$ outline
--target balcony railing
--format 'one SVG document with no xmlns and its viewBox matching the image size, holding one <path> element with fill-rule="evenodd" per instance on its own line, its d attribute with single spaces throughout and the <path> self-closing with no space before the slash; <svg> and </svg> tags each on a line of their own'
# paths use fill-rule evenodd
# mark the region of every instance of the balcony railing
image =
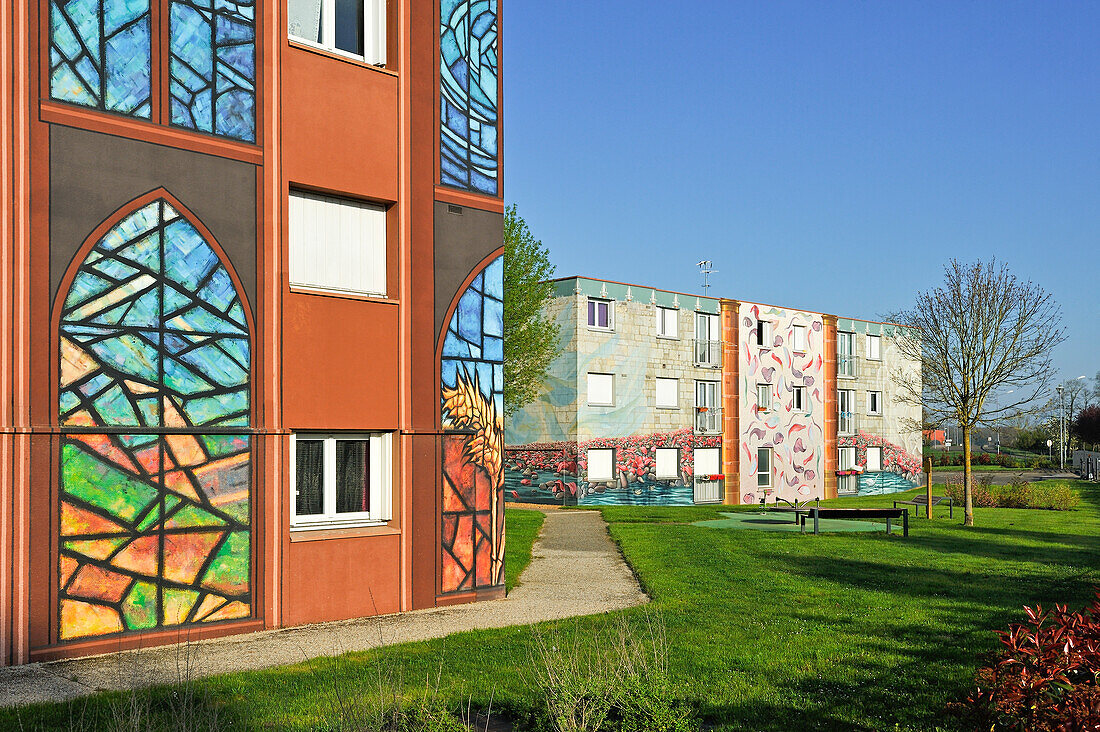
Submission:
<svg viewBox="0 0 1100 732">
<path fill-rule="evenodd" d="M 695 431 L 699 433 L 708 434 L 716 434 L 721 433 L 722 427 L 722 409 L 715 407 L 697 407 L 695 409 Z"/>
<path fill-rule="evenodd" d="M 694 361 L 696 365 L 711 368 L 721 368 L 722 364 L 722 345 L 721 341 L 693 339 Z"/>
<path fill-rule="evenodd" d="M 837 416 L 837 434 L 847 436 L 857 434 L 858 430 L 859 415 L 854 412 L 848 411 L 838 411 Z"/>
<path fill-rule="evenodd" d="M 857 356 L 845 355 L 838 355 L 837 360 L 837 374 L 838 378 L 855 378 L 859 376 L 858 361 Z"/>
</svg>

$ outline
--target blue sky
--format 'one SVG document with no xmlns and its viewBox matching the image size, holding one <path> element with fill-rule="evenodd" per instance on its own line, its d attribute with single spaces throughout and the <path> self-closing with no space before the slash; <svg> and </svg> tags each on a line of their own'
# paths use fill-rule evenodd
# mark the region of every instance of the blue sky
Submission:
<svg viewBox="0 0 1100 732">
<path fill-rule="evenodd" d="M 680 4 L 615 0 L 581 3 L 518 2 L 503 3 L 505 194 L 549 249 L 560 276 L 579 274 L 693 292 L 701 291 L 697 260 L 714 260 L 711 294 L 873 319 L 910 303 L 916 291 L 938 284 L 947 258 L 998 258 L 1053 293 L 1062 307 L 1069 338 L 1055 356 L 1063 376 L 1094 375 L 1100 362 L 1100 2 L 686 2 Z"/>
</svg>

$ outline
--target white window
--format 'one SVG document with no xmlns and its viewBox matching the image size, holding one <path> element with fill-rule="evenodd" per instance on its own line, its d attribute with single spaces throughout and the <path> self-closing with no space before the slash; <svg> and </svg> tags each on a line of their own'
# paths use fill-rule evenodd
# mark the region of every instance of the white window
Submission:
<svg viewBox="0 0 1100 732">
<path fill-rule="evenodd" d="M 771 324 L 766 321 L 758 320 L 756 324 L 756 345 L 760 347 L 770 347 L 774 344 L 771 335 Z"/>
<path fill-rule="evenodd" d="M 854 434 L 856 429 L 855 400 L 856 391 L 852 390 L 837 390 L 838 433 L 844 435 L 849 435 Z"/>
<path fill-rule="evenodd" d="M 678 408 L 678 379 L 672 378 L 656 377 L 656 402 L 655 406 L 659 408 Z"/>
<path fill-rule="evenodd" d="M 614 378 L 613 374 L 595 373 L 587 373 L 588 405 L 606 406 L 612 406 L 614 403 Z"/>
<path fill-rule="evenodd" d="M 391 437 L 389 433 L 373 434 L 302 434 L 293 435 L 291 442 L 291 461 L 295 487 L 291 524 L 294 529 L 344 527 L 380 523 L 391 519 Z"/>
<path fill-rule="evenodd" d="M 715 433 L 721 431 L 721 416 L 719 382 L 696 380 L 695 388 L 696 431 L 706 433 Z"/>
<path fill-rule="evenodd" d="M 343 292 L 381 296 L 386 296 L 386 212 L 383 206 L 291 190 L 289 197 L 289 280 L 291 285 Z"/>
<path fill-rule="evenodd" d="M 712 367 L 721 367 L 721 355 L 720 328 L 719 319 L 717 315 L 700 312 L 695 312 L 695 363 L 701 365 Z"/>
<path fill-rule="evenodd" d="M 856 376 L 855 365 L 855 361 L 853 357 L 853 340 L 854 334 L 850 332 L 837 331 L 837 376 L 853 378 Z"/>
<path fill-rule="evenodd" d="M 375 65 L 386 65 L 386 0 L 288 0 L 288 33 L 294 39 L 358 58 Z"/>
<path fill-rule="evenodd" d="M 804 326 L 794 325 L 792 331 L 792 349 L 797 352 L 803 352 L 807 351 L 807 328 Z"/>
<path fill-rule="evenodd" d="M 772 397 L 771 384 L 758 384 L 756 387 L 757 405 L 759 410 L 767 410 L 771 408 Z"/>
<path fill-rule="evenodd" d="M 720 448 L 714 447 L 707 448 L 696 448 L 694 451 L 694 474 L 697 479 L 707 479 L 709 476 L 722 474 L 720 455 Z"/>
<path fill-rule="evenodd" d="M 805 408 L 805 386 L 795 386 L 792 390 L 792 409 L 796 411 L 803 411 Z"/>
<path fill-rule="evenodd" d="M 840 447 L 838 450 L 838 469 L 843 470 L 850 470 L 855 467 L 856 455 L 856 447 Z"/>
<path fill-rule="evenodd" d="M 866 472 L 880 472 L 882 469 L 882 447 L 867 447 L 867 457 Z"/>
<path fill-rule="evenodd" d="M 678 448 L 657 448 L 655 454 L 655 467 L 656 479 L 661 480 L 677 479 L 680 477 L 679 470 L 680 452 Z"/>
<path fill-rule="evenodd" d="M 611 481 L 615 479 L 614 462 L 614 448 L 590 448 L 587 452 L 588 463 L 587 478 L 589 482 L 598 482 Z"/>
<path fill-rule="evenodd" d="M 772 452 L 771 448 L 762 447 L 757 449 L 757 484 L 758 488 L 767 488 L 772 486 Z"/>
<path fill-rule="evenodd" d="M 589 299 L 587 305 L 587 323 L 590 328 L 595 328 L 607 330 L 613 330 L 613 319 L 612 305 L 610 301 L 606 300 Z"/>
<path fill-rule="evenodd" d="M 657 336 L 663 338 L 678 338 L 678 312 L 676 309 L 657 306 L 656 311 L 656 328 Z"/>
<path fill-rule="evenodd" d="M 882 395 L 881 391 L 868 391 L 868 414 L 873 415 L 882 415 Z"/>
<path fill-rule="evenodd" d="M 867 358 L 873 360 L 881 360 L 881 340 L 880 336 L 874 335 L 867 335 L 866 338 L 867 354 Z"/>
</svg>

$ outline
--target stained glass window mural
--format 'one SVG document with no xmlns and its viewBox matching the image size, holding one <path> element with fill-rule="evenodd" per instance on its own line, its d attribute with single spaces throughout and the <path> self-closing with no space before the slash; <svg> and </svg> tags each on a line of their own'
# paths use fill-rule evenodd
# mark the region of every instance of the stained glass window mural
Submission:
<svg viewBox="0 0 1100 732">
<path fill-rule="evenodd" d="M 497 0 L 441 0 L 440 44 L 441 180 L 442 184 L 496 196 L 498 189 L 498 62 L 497 53 L 498 45 Z"/>
<path fill-rule="evenodd" d="M 146 119 L 150 118 L 151 66 L 150 0 L 53 0 L 50 4 L 50 96 L 54 99 Z"/>
<path fill-rule="evenodd" d="M 61 306 L 59 333 L 60 381 L 59 636 L 62 640 L 251 616 L 251 443 L 247 430 L 250 412 L 250 340 L 244 305 L 224 263 L 192 223 L 163 198 L 134 209 L 97 241 L 79 267 Z"/>
<path fill-rule="evenodd" d="M 444 593 L 471 590 L 504 582 L 503 359 L 503 259 L 499 256 L 490 262 L 460 295 L 445 334 L 441 361 L 442 439 L 442 509 L 441 524 L 442 564 L 441 588 Z"/>
<path fill-rule="evenodd" d="M 172 0 L 170 13 L 171 81 L 171 122 L 179 126 L 251 142 L 255 140 L 255 0 Z"/>
</svg>

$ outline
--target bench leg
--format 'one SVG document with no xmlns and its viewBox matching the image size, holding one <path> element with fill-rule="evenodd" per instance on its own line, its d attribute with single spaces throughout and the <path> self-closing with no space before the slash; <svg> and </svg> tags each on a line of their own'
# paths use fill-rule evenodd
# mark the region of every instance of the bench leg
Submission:
<svg viewBox="0 0 1100 732">
<path fill-rule="evenodd" d="M 891 518 L 887 517 L 886 522 L 886 532 L 889 536 L 891 533 Z"/>
<path fill-rule="evenodd" d="M 813 527 L 813 531 L 814 535 L 819 535 L 819 517 L 818 512 L 815 508 L 814 512 Z"/>
<path fill-rule="evenodd" d="M 907 510 L 903 517 L 903 537 L 908 537 L 908 532 L 909 528 L 908 525 L 908 521 L 909 515 Z"/>
</svg>

